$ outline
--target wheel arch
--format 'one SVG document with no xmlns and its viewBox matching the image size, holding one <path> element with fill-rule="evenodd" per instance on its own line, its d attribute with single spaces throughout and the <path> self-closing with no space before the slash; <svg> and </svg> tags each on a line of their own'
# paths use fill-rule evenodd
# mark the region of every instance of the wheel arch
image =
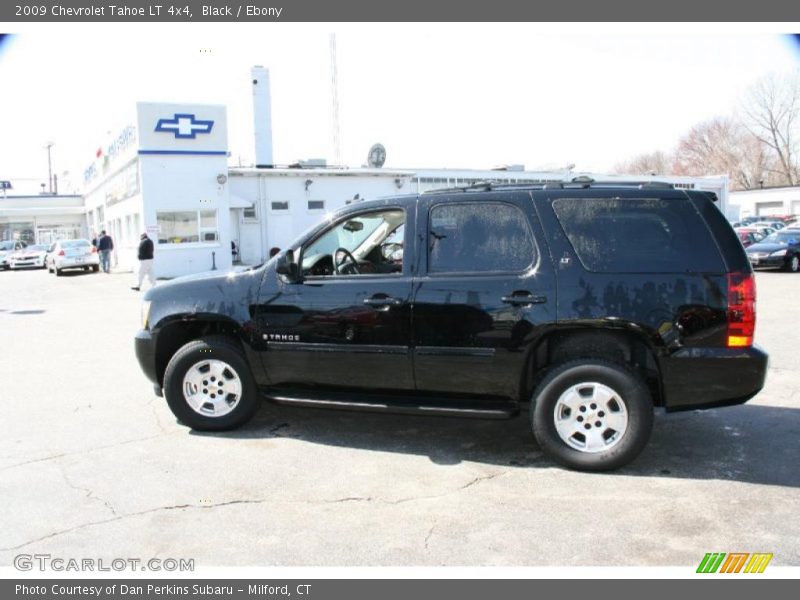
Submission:
<svg viewBox="0 0 800 600">
<path fill-rule="evenodd" d="M 664 398 L 661 375 L 657 359 L 658 349 L 644 333 L 627 328 L 601 328 L 578 325 L 556 328 L 543 335 L 531 349 L 527 366 L 520 383 L 521 400 L 527 401 L 538 384 L 552 367 L 567 361 L 582 359 L 598 359 L 620 364 L 632 369 L 646 381 L 655 406 L 664 406 Z"/>
<path fill-rule="evenodd" d="M 176 315 L 159 323 L 153 332 L 155 339 L 155 358 L 156 374 L 159 385 L 163 386 L 165 369 L 170 360 L 179 349 L 191 341 L 214 335 L 224 336 L 235 342 L 241 351 L 245 354 L 244 331 L 240 324 L 231 319 L 218 315 Z"/>
</svg>

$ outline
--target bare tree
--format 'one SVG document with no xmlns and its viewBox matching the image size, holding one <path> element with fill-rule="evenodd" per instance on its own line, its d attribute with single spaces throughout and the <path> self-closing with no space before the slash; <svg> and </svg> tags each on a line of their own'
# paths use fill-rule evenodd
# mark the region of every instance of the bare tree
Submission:
<svg viewBox="0 0 800 600">
<path fill-rule="evenodd" d="M 719 117 L 695 125 L 680 139 L 674 155 L 673 172 L 677 175 L 699 176 L 717 174 L 729 175 L 733 189 L 749 189 L 760 186 L 768 179 L 774 163 L 769 148 L 733 118 Z"/>
<path fill-rule="evenodd" d="M 745 118 L 745 123 L 749 131 L 775 154 L 776 162 L 772 170 L 780 179 L 782 184 L 795 185 L 800 181 L 800 169 L 798 143 L 800 123 L 800 70 L 783 77 L 773 74 L 760 80 L 749 89 L 742 108 Z"/>
<path fill-rule="evenodd" d="M 612 170 L 612 173 L 638 175 L 668 175 L 670 172 L 670 167 L 672 160 L 669 155 L 661 151 L 657 151 L 649 153 L 644 153 L 636 156 L 626 161 L 617 163 Z"/>
</svg>

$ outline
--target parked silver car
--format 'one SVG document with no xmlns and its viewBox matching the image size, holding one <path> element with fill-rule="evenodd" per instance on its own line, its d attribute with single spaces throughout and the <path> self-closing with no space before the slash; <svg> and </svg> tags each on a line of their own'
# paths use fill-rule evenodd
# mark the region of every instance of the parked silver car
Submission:
<svg viewBox="0 0 800 600">
<path fill-rule="evenodd" d="M 73 240 L 61 240 L 53 244 L 47 254 L 46 261 L 48 272 L 53 272 L 59 277 L 64 269 L 76 269 L 91 270 L 95 272 L 99 272 L 99 257 L 96 247 L 92 245 L 90 241 L 85 239 L 77 239 Z"/>
</svg>

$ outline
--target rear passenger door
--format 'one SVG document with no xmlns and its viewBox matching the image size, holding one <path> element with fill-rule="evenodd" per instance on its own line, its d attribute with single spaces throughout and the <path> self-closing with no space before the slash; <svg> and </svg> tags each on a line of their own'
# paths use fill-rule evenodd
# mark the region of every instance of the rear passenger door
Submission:
<svg viewBox="0 0 800 600">
<path fill-rule="evenodd" d="M 526 192 L 497 192 L 493 193 L 433 194 L 421 197 L 418 213 L 418 274 L 414 282 L 412 328 L 414 336 L 413 360 L 416 388 L 421 391 L 455 392 L 460 394 L 517 397 L 529 351 L 542 331 L 542 326 L 554 320 L 556 301 L 553 269 L 530 194 Z"/>
</svg>

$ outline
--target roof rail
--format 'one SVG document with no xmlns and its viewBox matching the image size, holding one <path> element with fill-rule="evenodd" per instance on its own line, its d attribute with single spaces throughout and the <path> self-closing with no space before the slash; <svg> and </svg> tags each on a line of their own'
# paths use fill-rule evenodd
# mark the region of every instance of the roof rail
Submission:
<svg viewBox="0 0 800 600">
<path fill-rule="evenodd" d="M 650 189 L 676 189 L 673 183 L 658 181 L 598 181 L 586 176 L 578 176 L 569 181 L 538 183 L 513 183 L 485 181 L 476 182 L 472 185 L 428 190 L 421 193 L 425 195 L 477 191 L 497 191 L 527 189 L 536 190 L 604 188 L 627 188 Z"/>
<path fill-rule="evenodd" d="M 638 187 L 641 189 L 675 189 L 674 184 L 666 182 L 656 181 L 649 181 L 641 183 Z"/>
</svg>

